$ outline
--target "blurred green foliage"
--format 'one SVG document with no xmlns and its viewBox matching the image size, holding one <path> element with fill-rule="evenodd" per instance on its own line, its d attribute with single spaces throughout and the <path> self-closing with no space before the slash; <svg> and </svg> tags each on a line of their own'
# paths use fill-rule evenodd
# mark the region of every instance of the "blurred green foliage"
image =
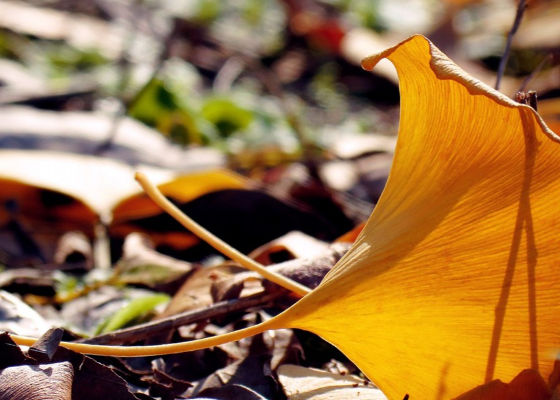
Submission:
<svg viewBox="0 0 560 400">
<path fill-rule="evenodd" d="M 0 29 L 0 57 L 16 61 L 35 76 L 46 79 L 50 85 L 58 89 L 69 83 L 86 82 L 98 84 L 99 110 L 112 101 L 127 108 L 128 115 L 156 129 L 175 143 L 185 146 L 213 146 L 248 165 L 259 160 L 266 164 L 292 160 L 304 153 L 302 146 L 328 147 L 331 139 L 345 133 L 381 132 L 391 134 L 396 131 L 397 113 L 386 112 L 395 103 L 377 104 L 388 97 L 389 84 L 379 86 L 375 77 L 364 79 L 344 55 L 338 41 L 355 28 L 367 28 L 377 32 L 402 34 L 401 25 L 410 24 L 410 20 L 442 19 L 445 2 L 430 0 L 408 2 L 401 0 L 315 0 L 308 2 L 273 0 L 238 0 L 231 2 L 216 0 L 146 0 L 139 2 L 124 0 L 121 11 L 97 19 L 108 27 L 116 27 L 124 31 L 122 54 L 115 53 L 115 47 L 90 49 L 64 42 L 40 38 Z M 461 35 L 478 35 L 482 27 L 478 25 L 484 15 L 490 12 L 488 6 L 474 5 L 458 12 L 454 27 L 458 38 L 449 38 L 460 45 Z M 512 53 L 506 74 L 516 76 L 528 75 L 545 56 L 537 51 L 517 49 Z M 495 71 L 504 38 L 493 31 L 485 35 L 496 40 L 484 40 L 484 46 L 474 46 L 477 50 L 476 58 Z M 323 48 L 312 44 L 322 40 L 336 42 Z M 78 0 L 67 0 L 69 7 L 74 3 L 80 9 Z M 303 21 L 304 29 L 294 28 Z M 154 28 L 160 22 L 161 32 Z"/>
<path fill-rule="evenodd" d="M 148 125 L 157 129 L 175 142 L 183 145 L 194 144 L 206 144 L 208 140 L 204 138 L 195 120 L 194 113 L 174 92 L 167 88 L 164 81 L 158 78 L 154 78 L 146 85 L 134 101 L 129 110 L 129 115 Z"/>
<path fill-rule="evenodd" d="M 154 308 L 161 304 L 169 301 L 170 297 L 165 294 L 155 294 L 152 295 L 132 300 L 124 307 L 112 315 L 106 318 L 95 330 L 95 335 L 111 332 L 129 326 L 138 324 L 144 322 L 153 315 Z"/>
<path fill-rule="evenodd" d="M 224 98 L 215 97 L 207 99 L 201 109 L 201 116 L 206 119 L 214 125 L 222 138 L 226 138 L 230 136 L 234 133 L 247 128 L 252 121 L 254 116 L 252 112 L 238 106 L 234 101 Z"/>
<path fill-rule="evenodd" d="M 71 47 L 61 42 L 58 43 L 41 43 L 40 45 L 44 52 L 44 55 L 48 63 L 52 66 L 53 70 L 58 71 L 62 74 L 67 74 L 87 71 L 99 66 L 107 64 L 108 60 L 101 55 L 96 49 L 84 50 Z"/>
</svg>

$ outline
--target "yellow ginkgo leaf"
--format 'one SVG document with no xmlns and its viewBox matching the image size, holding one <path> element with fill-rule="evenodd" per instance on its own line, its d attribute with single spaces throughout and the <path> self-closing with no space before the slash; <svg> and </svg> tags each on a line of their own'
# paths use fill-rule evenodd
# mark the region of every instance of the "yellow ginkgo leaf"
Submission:
<svg viewBox="0 0 560 400">
<path fill-rule="evenodd" d="M 560 344 L 559 303 L 560 267 L 556 234 L 560 221 L 556 200 L 560 195 L 560 149 L 557 136 L 548 129 L 533 109 L 516 103 L 469 77 L 423 37 L 415 36 L 392 48 L 364 60 L 363 67 L 370 70 L 381 57 L 391 59 L 399 73 L 401 93 L 401 123 L 393 167 L 385 191 L 363 232 L 348 255 L 328 274 L 320 287 L 281 317 L 289 320 L 284 324 L 316 332 L 339 348 L 392 399 L 402 399 L 407 392 L 412 399 L 449 399 L 495 378 L 508 382 L 525 368 L 537 369 L 546 379 L 551 372 Z"/>
<path fill-rule="evenodd" d="M 156 182 L 163 193 L 178 202 L 186 203 L 204 194 L 218 190 L 248 188 L 248 181 L 241 176 L 223 169 L 213 169 L 185 172 L 145 165 L 135 167 L 118 160 L 59 152 L 10 149 L 0 151 L 0 203 L 15 201 L 21 214 L 27 219 L 29 224 L 35 224 L 41 221 L 48 221 L 52 225 L 52 220 L 73 224 L 71 229 L 79 229 L 88 233 L 101 216 L 106 223 L 111 223 L 111 231 L 123 237 L 132 231 L 131 227 L 123 226 L 127 221 L 159 214 L 162 210 L 143 193 L 133 178 L 135 171 L 140 170 L 145 172 Z M 0 225 L 9 220 L 9 213 L 0 207 Z M 45 195 L 45 191 L 52 194 L 50 199 Z"/>
<path fill-rule="evenodd" d="M 422 36 L 415 36 L 392 48 L 364 60 L 364 68 L 371 69 L 381 58 L 388 58 L 398 70 L 401 92 L 401 126 L 392 170 L 384 192 L 372 215 L 352 248 L 324 279 L 320 286 L 282 314 L 260 325 L 217 337 L 198 341 L 160 346 L 118 348 L 63 344 L 76 350 L 95 354 L 142 355 L 186 351 L 239 339 L 268 329 L 299 328 L 316 333 L 340 349 L 392 400 L 401 400 L 407 393 L 411 400 L 453 399 L 478 386 L 496 379 L 509 383 L 525 369 L 536 370 L 546 381 L 552 372 L 560 346 L 560 253 L 557 236 L 560 220 L 557 203 L 560 198 L 560 138 L 547 128 L 537 113 L 528 106 L 518 104 L 467 75 Z M 14 337 L 19 344 L 29 344 L 34 340 Z M 559 379 L 553 377 L 548 383 L 553 387 Z"/>
</svg>

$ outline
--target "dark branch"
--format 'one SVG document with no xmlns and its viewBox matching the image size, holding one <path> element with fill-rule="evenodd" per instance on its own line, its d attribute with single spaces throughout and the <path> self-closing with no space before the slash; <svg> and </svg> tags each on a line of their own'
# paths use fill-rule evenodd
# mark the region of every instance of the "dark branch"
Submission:
<svg viewBox="0 0 560 400">
<path fill-rule="evenodd" d="M 245 310 L 252 307 L 261 306 L 269 303 L 274 299 L 286 292 L 279 290 L 272 293 L 263 292 L 250 296 L 232 300 L 219 302 L 202 309 L 192 310 L 163 319 L 137 325 L 133 327 L 122 329 L 88 339 L 79 341 L 82 343 L 93 344 L 120 344 L 134 342 L 146 339 L 152 336 L 163 333 L 168 332 L 181 326 L 213 318 L 224 315 L 230 312 Z"/>
<path fill-rule="evenodd" d="M 496 90 L 499 90 L 502 77 L 503 77 L 507 63 L 509 58 L 513 37 L 517 31 L 521 23 L 526 6 L 527 7 L 526 0 L 520 0 L 513 25 L 508 35 L 506 46 L 498 68 L 497 77 L 495 87 Z"/>
</svg>

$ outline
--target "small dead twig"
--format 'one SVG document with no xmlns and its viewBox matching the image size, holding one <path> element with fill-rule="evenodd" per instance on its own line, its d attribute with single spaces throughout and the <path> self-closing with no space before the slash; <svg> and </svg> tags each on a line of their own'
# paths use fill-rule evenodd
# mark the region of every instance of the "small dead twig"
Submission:
<svg viewBox="0 0 560 400">
<path fill-rule="evenodd" d="M 537 74 L 539 74 L 544 67 L 553 60 L 553 56 L 552 54 L 548 54 L 531 73 L 525 78 L 517 92 L 524 92 L 528 85 L 530 81 L 534 79 Z"/>
<path fill-rule="evenodd" d="M 119 330 L 109 333 L 84 340 L 79 341 L 80 343 L 93 344 L 112 344 L 114 345 L 143 340 L 158 334 L 161 334 L 185 325 L 225 315 L 231 312 L 239 311 L 258 306 L 263 306 L 288 292 L 283 290 L 277 290 L 272 293 L 262 292 L 249 296 L 232 300 L 219 302 L 202 309 L 192 310 L 163 319 L 137 325 L 133 327 Z"/>
<path fill-rule="evenodd" d="M 527 0 L 520 0 L 518 5 L 514 22 L 512 27 L 508 35 L 505 50 L 500 62 L 497 74 L 495 89 L 499 90 L 502 77 L 503 77 L 508 60 L 510 54 L 513 37 L 517 31 L 521 23 L 524 13 L 524 12 L 527 7 Z"/>
</svg>

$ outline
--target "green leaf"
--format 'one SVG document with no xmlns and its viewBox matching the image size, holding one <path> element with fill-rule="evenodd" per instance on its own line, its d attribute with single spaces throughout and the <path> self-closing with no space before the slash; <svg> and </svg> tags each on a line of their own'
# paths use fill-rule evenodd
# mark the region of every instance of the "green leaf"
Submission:
<svg viewBox="0 0 560 400">
<path fill-rule="evenodd" d="M 96 330 L 95 335 L 107 333 L 128 326 L 133 325 L 135 322 L 143 319 L 152 312 L 155 307 L 165 302 L 169 301 L 169 296 L 162 294 L 156 294 L 151 296 L 135 299 L 130 302 L 130 303 L 100 324 Z"/>
</svg>

